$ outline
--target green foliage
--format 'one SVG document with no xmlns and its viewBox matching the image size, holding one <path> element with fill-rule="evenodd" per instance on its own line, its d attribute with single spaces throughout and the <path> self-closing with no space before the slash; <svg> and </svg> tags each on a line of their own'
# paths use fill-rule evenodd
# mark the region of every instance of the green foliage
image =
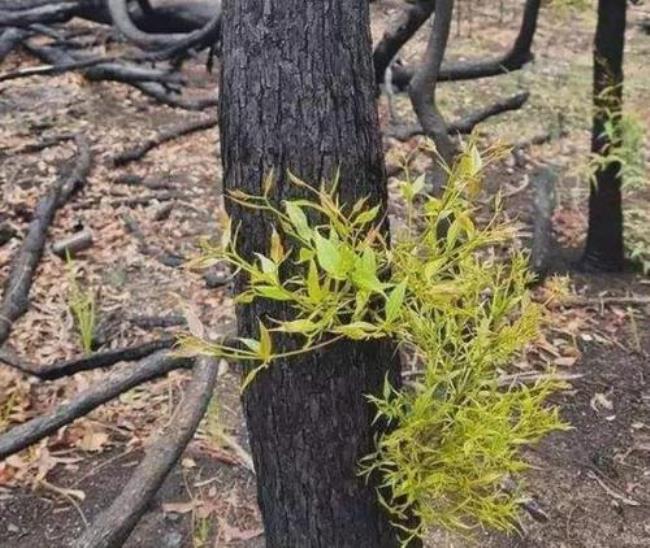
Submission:
<svg viewBox="0 0 650 548">
<path fill-rule="evenodd" d="M 643 125 L 639 119 L 631 114 L 624 114 L 604 108 L 604 128 L 602 136 L 609 143 L 602 153 L 592 153 L 589 160 L 588 168 L 590 180 L 594 183 L 597 172 L 606 170 L 610 165 L 618 165 L 618 174 L 621 178 L 625 189 L 643 189 L 648 185 L 648 179 L 645 158 L 645 134 Z"/>
<path fill-rule="evenodd" d="M 548 3 L 550 7 L 562 14 L 573 11 L 574 12 L 583 12 L 588 10 L 592 8 L 593 4 L 592 0 L 552 0 Z"/>
<path fill-rule="evenodd" d="M 261 323 L 259 340 L 241 339 L 244 350 L 187 337 L 183 342 L 187 350 L 258 362 L 243 383 L 244 388 L 276 358 L 315 349 L 341 339 L 362 340 L 387 337 L 416 358 L 422 369 L 421 377 L 410 387 L 398 391 L 386 381 L 383 393 L 368 396 L 377 408 L 377 417 L 392 427 L 377 439 L 376 450 L 361 461 L 361 474 L 380 473 L 386 488 L 377 494 L 404 532 L 404 543 L 435 525 L 465 531 L 484 524 L 504 530 L 513 529 L 521 494 L 508 488 L 510 476 L 527 468 L 518 451 L 551 430 L 564 428 L 556 410 L 543 402 L 556 385 L 544 379 L 531 386 L 514 385 L 503 381 L 509 362 L 536 334 L 540 311 L 527 294 L 527 258 L 514 248 L 512 228 L 502 219 L 499 200 L 495 200 L 495 215 L 486 226 L 478 227 L 472 217 L 472 199 L 479 189 L 482 169 L 492 153 L 483 158 L 472 141 L 453 168 L 443 195 L 438 198 L 423 195 L 423 178 L 401 181 L 402 198 L 407 202 L 407 219 L 390 247 L 383 236 L 380 208 L 362 200 L 350 207 L 340 205 L 334 188 L 315 190 L 293 176 L 293 182 L 314 197 L 283 202 L 281 210 L 269 199 L 273 184 L 267 183 L 264 197 L 234 192 L 231 199 L 272 216 L 276 224 L 266 256 L 258 253 L 251 261 L 237 252 L 237 235 L 226 232 L 222 249 L 207 248 L 197 263 L 204 266 L 226 259 L 250 282 L 236 300 L 244 304 L 260 298 L 286 302 L 296 312 L 293 320 Z M 275 353 L 273 340 L 277 333 L 291 333 L 304 342 L 299 349 L 288 353 Z M 281 275 L 285 261 L 299 265 L 286 280 Z M 409 528 L 404 517 L 414 511 L 418 523 Z"/>
<path fill-rule="evenodd" d="M 96 322 L 95 297 L 91 289 L 85 290 L 81 289 L 74 271 L 74 262 L 68 254 L 67 259 L 68 271 L 69 291 L 67 297 L 67 302 L 70 312 L 72 313 L 79 336 L 82 348 L 87 355 L 92 352 L 92 343 Z"/>
<path fill-rule="evenodd" d="M 650 275 L 650 235 L 648 231 L 650 224 L 650 213 L 646 210 L 637 208 L 625 211 L 625 247 L 628 258 L 639 265 L 644 275 Z"/>
</svg>

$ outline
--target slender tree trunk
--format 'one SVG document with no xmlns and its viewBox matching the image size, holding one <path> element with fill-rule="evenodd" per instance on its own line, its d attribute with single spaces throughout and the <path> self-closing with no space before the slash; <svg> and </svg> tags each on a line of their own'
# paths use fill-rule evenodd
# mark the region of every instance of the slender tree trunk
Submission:
<svg viewBox="0 0 650 548">
<path fill-rule="evenodd" d="M 592 134 L 592 153 L 607 155 L 610 142 L 604 134 L 604 124 L 608 119 L 619 120 L 622 108 L 623 76 L 622 68 L 626 19 L 626 0 L 599 0 L 598 9 L 598 20 L 594 48 L 594 114 Z M 589 270 L 608 271 L 620 271 L 623 267 L 623 219 L 621 199 L 621 178 L 619 174 L 620 164 L 611 161 L 604 169 L 599 169 L 595 175 L 595 181 L 590 190 L 589 207 L 589 224 L 586 248 L 582 262 L 584 267 Z"/>
<path fill-rule="evenodd" d="M 220 115 L 221 143 L 226 190 L 238 189 L 257 195 L 262 194 L 262 181 L 272 168 L 277 179 L 271 197 L 278 200 L 307 196 L 304 190 L 287 182 L 286 171 L 290 170 L 314 186 L 333 178 L 340 169 L 340 201 L 349 206 L 362 196 L 386 205 L 386 181 L 375 100 L 376 90 L 371 55 L 368 4 L 366 0 L 225 0 L 223 6 L 223 49 Z M 397 547 L 396 532 L 379 503 L 374 486 L 358 478 L 358 460 L 372 450 L 377 427 L 372 425 L 374 411 L 363 395 L 380 392 L 386 374 L 398 384 L 399 366 L 391 345 L 385 342 L 359 343 L 343 342 L 324 349 L 273 362 L 244 392 L 243 401 L 258 482 L 258 495 L 268 546 L 281 548 L 336 547 Z M 228 203 L 233 225 L 239 227 L 239 247 L 245 256 L 268 249 L 272 226 L 260 214 Z M 259 318 L 290 317 L 290 311 L 269 302 L 258 301 L 237 309 L 238 329 L 241 336 L 255 336 Z M 275 350 L 295 348 L 295 340 L 274 337 Z M 238 280 L 239 289 L 246 280 Z"/>
</svg>

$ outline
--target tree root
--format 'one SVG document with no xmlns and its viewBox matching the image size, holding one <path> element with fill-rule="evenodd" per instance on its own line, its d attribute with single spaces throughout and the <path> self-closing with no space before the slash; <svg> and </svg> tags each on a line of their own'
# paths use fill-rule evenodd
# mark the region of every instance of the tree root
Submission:
<svg viewBox="0 0 650 548">
<path fill-rule="evenodd" d="M 108 548 L 122 545 L 146 510 L 148 504 L 155 494 L 191 439 L 207 408 L 215 387 L 218 369 L 215 360 L 205 358 L 197 359 L 191 381 L 175 416 L 171 423 L 148 450 L 145 457 L 136 469 L 125 487 L 111 505 L 96 518 L 91 526 L 74 545 L 77 548 Z"/>
</svg>

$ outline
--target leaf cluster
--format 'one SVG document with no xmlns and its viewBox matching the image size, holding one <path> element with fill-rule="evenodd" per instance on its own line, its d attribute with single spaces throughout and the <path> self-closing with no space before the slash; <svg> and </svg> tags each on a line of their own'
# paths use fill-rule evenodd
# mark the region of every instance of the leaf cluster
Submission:
<svg viewBox="0 0 650 548">
<path fill-rule="evenodd" d="M 400 390 L 386 380 L 383 393 L 367 395 L 376 407 L 377 417 L 390 427 L 377 438 L 375 451 L 362 460 L 360 473 L 366 476 L 378 473 L 384 481 L 378 495 L 404 533 L 404 543 L 436 526 L 465 531 L 484 525 L 506 530 L 513 529 L 522 493 L 504 486 L 511 485 L 510 476 L 527 468 L 520 449 L 552 430 L 564 428 L 556 409 L 544 403 L 556 385 L 545 379 L 532 386 L 502 384 L 500 380 L 513 357 L 536 335 L 540 312 L 527 293 L 527 258 L 513 246 L 514 232 L 501 213 L 500 200 L 495 200 L 493 218 L 483 226 L 475 224 L 473 199 L 479 190 L 485 159 L 471 140 L 453 168 L 448 169 L 448 183 L 440 198 L 423 195 L 424 179 L 407 177 L 399 183 L 403 200 L 407 203 L 407 219 L 390 246 L 384 236 L 380 207 L 363 200 L 345 208 L 337 199 L 336 187 L 314 189 L 292 175 L 293 183 L 310 192 L 314 199 L 287 200 L 278 208 L 271 199 L 272 174 L 267 181 L 263 197 L 234 192 L 230 199 L 271 215 L 275 221 L 268 252 L 247 259 L 238 252 L 237 233 L 226 232 L 221 248 L 206 247 L 197 264 L 206 266 L 215 261 L 228 261 L 249 282 L 236 300 L 245 304 L 261 298 L 282 301 L 294 309 L 292 320 L 261 323 L 259 340 L 241 339 L 243 349 L 188 338 L 184 344 L 197 351 L 258 362 L 244 382 L 244 388 L 276 358 L 299 352 L 308 352 L 337 340 L 390 339 L 419 363 L 421 368 L 417 381 Z M 300 349 L 286 353 L 275 353 L 273 339 L 280 333 L 290 333 L 304 340 Z"/>
</svg>

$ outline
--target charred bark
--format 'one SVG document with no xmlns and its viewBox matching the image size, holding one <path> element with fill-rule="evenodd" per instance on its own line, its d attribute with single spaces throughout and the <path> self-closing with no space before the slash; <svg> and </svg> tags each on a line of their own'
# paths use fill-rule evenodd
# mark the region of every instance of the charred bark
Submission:
<svg viewBox="0 0 650 548">
<path fill-rule="evenodd" d="M 372 65 L 367 2 L 343 0 L 304 1 L 300 0 L 231 0 L 224 3 L 220 117 L 221 145 L 226 189 L 261 195 L 263 180 L 272 168 L 277 176 L 272 197 L 275 201 L 308 196 L 305 190 L 289 184 L 286 174 L 288 169 L 315 187 L 340 171 L 339 189 L 341 202 L 349 206 L 365 195 L 386 206 L 387 191 L 375 98 L 376 89 Z M 262 513 L 268 547 L 391 547 L 400 545 L 375 492 L 376 483 L 366 484 L 358 475 L 359 459 L 373 450 L 373 437 L 380 427 L 372 424 L 374 411 L 364 395 L 379 393 L 386 375 L 399 386 L 399 364 L 390 344 L 386 341 L 359 343 L 345 341 L 300 356 L 276 360 L 244 391 L 243 400 L 258 481 L 258 499 Z M 245 236 L 238 243 L 245 258 L 267 250 L 272 225 L 255 212 L 227 203 L 233 222 Z M 292 312 L 276 303 L 258 301 L 236 309 L 240 336 L 257 336 L 258 318 L 289 318 Z M 281 351 L 296 347 L 297 341 L 287 337 L 274 337 L 274 346 Z M 239 291 L 246 282 L 240 276 L 236 283 Z"/>
<path fill-rule="evenodd" d="M 594 109 L 591 150 L 593 154 L 601 155 L 606 158 L 613 144 L 605 133 L 605 124 L 608 119 L 616 124 L 621 115 L 623 96 L 623 57 L 626 21 L 626 0 L 599 0 L 598 9 L 598 20 L 594 45 L 593 93 Z M 621 271 L 624 263 L 623 228 L 620 164 L 613 161 L 606 162 L 604 168 L 599 168 L 591 185 L 589 203 L 589 223 L 586 246 L 582 260 L 582 265 L 586 270 L 605 271 Z"/>
</svg>

